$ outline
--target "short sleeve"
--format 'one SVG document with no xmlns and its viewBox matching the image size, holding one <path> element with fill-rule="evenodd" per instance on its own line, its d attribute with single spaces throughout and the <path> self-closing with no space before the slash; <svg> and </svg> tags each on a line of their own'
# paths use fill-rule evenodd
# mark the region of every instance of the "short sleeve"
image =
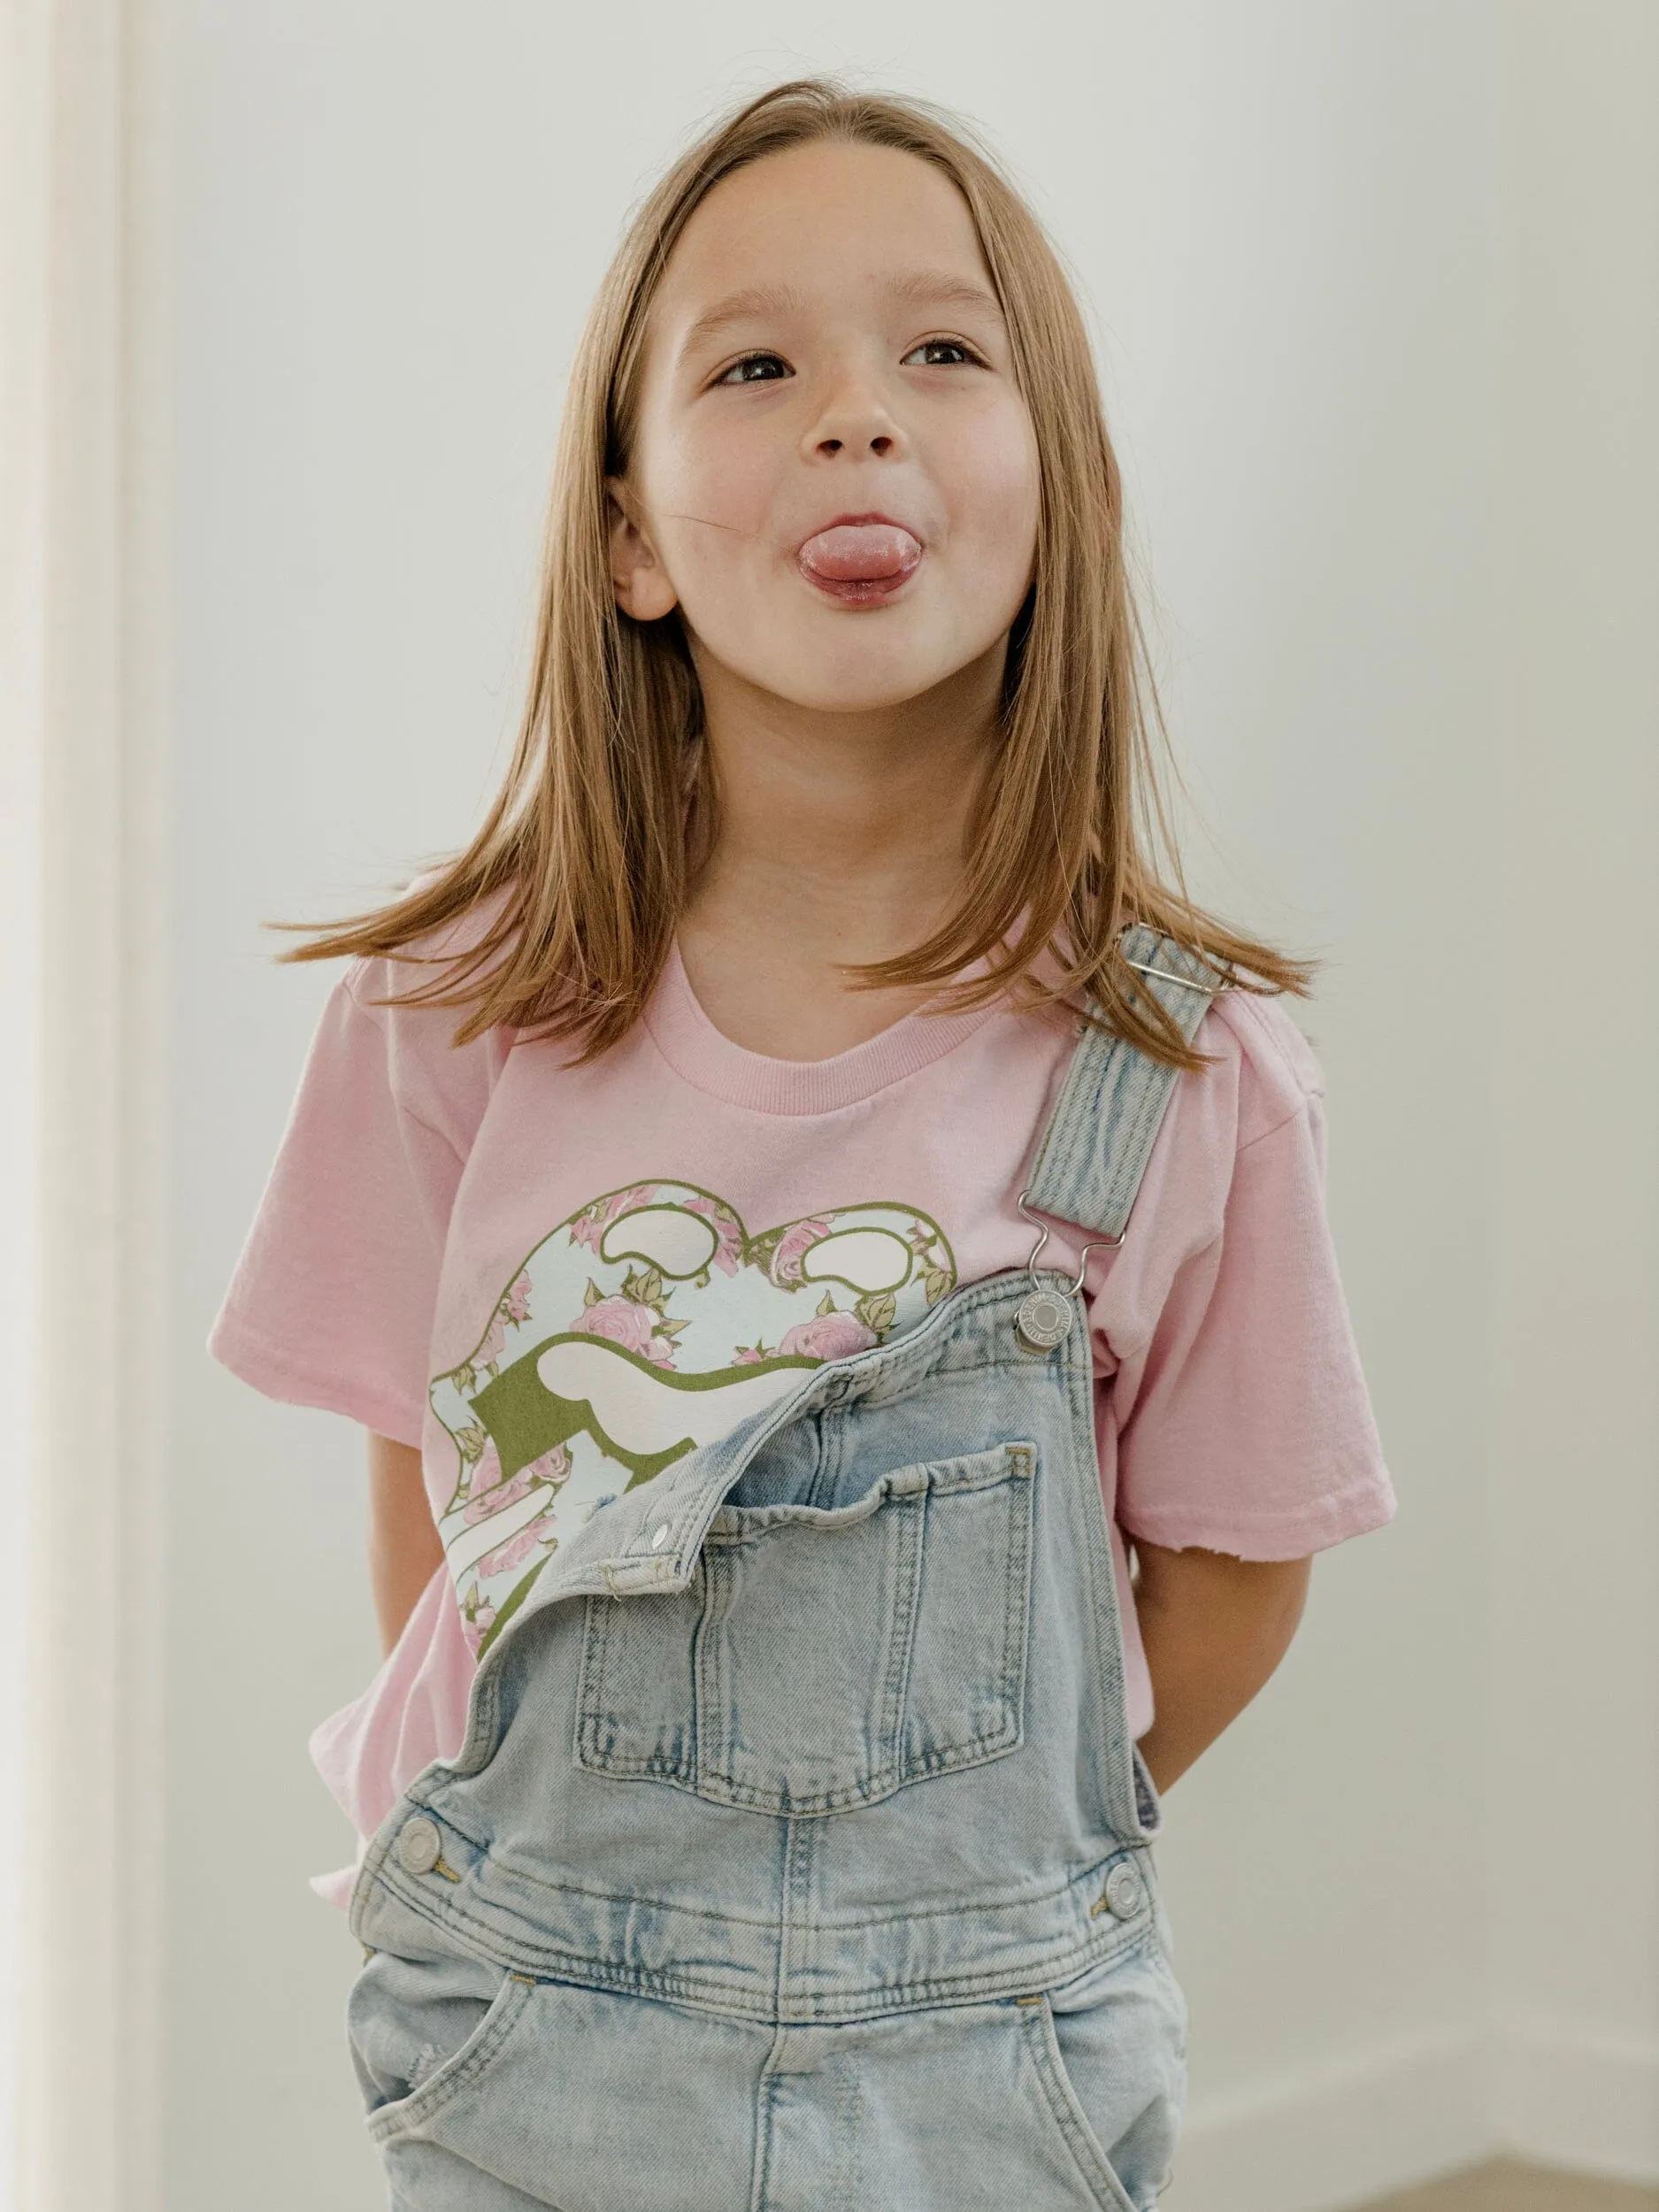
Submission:
<svg viewBox="0 0 1659 2212">
<path fill-rule="evenodd" d="M 1320 1097 L 1308 1094 L 1293 1114 L 1238 1150 L 1218 1234 L 1179 1266 L 1147 1346 L 1120 1370 L 1115 1386 L 1127 1404 L 1118 1439 L 1117 1518 L 1127 1533 L 1173 1549 L 1194 1546 L 1259 1560 L 1300 1557 L 1385 1524 L 1396 1510 L 1338 1271 L 1325 1207 L 1325 1125 Z"/>
<path fill-rule="evenodd" d="M 267 1396 L 341 1413 L 405 1444 L 419 1447 L 426 1410 L 428 1351 L 449 1217 L 465 1161 L 454 1141 L 412 1111 L 398 1081 L 394 1030 L 384 1017 L 358 1002 L 351 971 L 334 987 L 312 1039 L 280 1148 L 206 1348 L 213 1357 Z"/>
</svg>

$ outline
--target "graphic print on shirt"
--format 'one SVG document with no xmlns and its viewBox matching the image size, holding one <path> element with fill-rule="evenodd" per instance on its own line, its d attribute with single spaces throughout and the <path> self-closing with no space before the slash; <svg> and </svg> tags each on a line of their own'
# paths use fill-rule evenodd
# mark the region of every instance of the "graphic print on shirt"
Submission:
<svg viewBox="0 0 1659 2212">
<path fill-rule="evenodd" d="M 750 1235 L 735 1210 L 716 1194 L 674 1180 L 629 1184 L 590 1201 L 536 1245 L 502 1295 L 470 1357 L 431 1383 L 430 1403 L 458 1448 L 458 1481 L 439 1523 L 469 1642 L 478 1656 L 522 1601 L 560 1535 L 621 1494 L 784 1395 L 817 1366 L 885 1341 L 917 1322 L 956 1285 L 955 1258 L 939 1225 L 914 1207 L 883 1202 L 836 1208 Z"/>
</svg>

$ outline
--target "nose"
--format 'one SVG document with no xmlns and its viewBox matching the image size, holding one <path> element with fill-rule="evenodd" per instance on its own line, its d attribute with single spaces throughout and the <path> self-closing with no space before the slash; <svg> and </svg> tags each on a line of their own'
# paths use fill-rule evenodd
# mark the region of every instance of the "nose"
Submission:
<svg viewBox="0 0 1659 2212">
<path fill-rule="evenodd" d="M 838 434 L 826 434 L 816 441 L 816 450 L 822 455 L 830 456 L 849 449 L 856 453 L 866 452 L 878 456 L 885 456 L 894 449 L 896 441 L 890 433 L 877 431 L 866 438 L 858 436 L 845 438 Z"/>
<path fill-rule="evenodd" d="M 902 452 L 902 435 L 877 383 L 867 376 L 849 373 L 835 380 L 807 435 L 808 452 L 819 458 L 890 458 Z"/>
</svg>

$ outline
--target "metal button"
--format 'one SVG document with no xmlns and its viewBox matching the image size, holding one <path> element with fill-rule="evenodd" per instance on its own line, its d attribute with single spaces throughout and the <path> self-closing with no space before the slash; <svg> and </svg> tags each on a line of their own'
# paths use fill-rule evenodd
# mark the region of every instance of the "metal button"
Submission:
<svg viewBox="0 0 1659 2212">
<path fill-rule="evenodd" d="M 1018 1305 L 1014 1320 L 1017 1337 L 1024 1348 L 1033 1352 L 1048 1352 L 1061 1344 L 1071 1331 L 1072 1309 L 1070 1301 L 1051 1290 L 1039 1289 L 1030 1292 Z"/>
<path fill-rule="evenodd" d="M 1104 1899 L 1110 1911 L 1119 1918 L 1130 1918 L 1139 1910 L 1143 1901 L 1143 1887 L 1140 1876 L 1132 1865 L 1122 1862 L 1113 1869 L 1105 1884 Z"/>
<path fill-rule="evenodd" d="M 650 1540 L 652 1549 L 658 1549 L 667 1540 L 670 1532 L 668 1524 L 659 1525 L 653 1532 Z"/>
<path fill-rule="evenodd" d="M 441 1856 L 442 1839 L 438 1826 L 425 1816 L 415 1816 L 404 1824 L 398 1836 L 396 1846 L 397 1855 L 402 1867 L 411 1875 L 420 1875 L 432 1870 Z"/>
</svg>

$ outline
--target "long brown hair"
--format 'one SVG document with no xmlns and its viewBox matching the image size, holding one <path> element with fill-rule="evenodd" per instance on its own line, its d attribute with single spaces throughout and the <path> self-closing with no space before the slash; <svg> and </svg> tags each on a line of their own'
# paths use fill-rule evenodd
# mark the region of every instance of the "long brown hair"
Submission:
<svg viewBox="0 0 1659 2212">
<path fill-rule="evenodd" d="M 376 1002 L 469 1006 L 457 1045 L 498 1024 L 572 1042 L 580 1061 L 596 1057 L 634 1026 L 661 974 L 695 868 L 718 828 L 702 731 L 702 700 L 677 614 L 640 624 L 617 609 L 611 576 L 606 480 L 628 467 L 649 314 L 667 259 L 688 219 L 714 185 L 744 165 L 802 144 L 834 140 L 895 149 L 933 163 L 966 200 L 1008 324 L 1016 375 L 1033 424 L 1041 484 L 1034 582 L 1010 638 L 1001 740 L 979 792 L 959 902 L 930 937 L 899 956 L 847 969 L 856 987 L 938 986 L 941 1002 L 966 1007 L 1012 988 L 1032 1006 L 1087 993 L 1103 1024 L 1167 1064 L 1202 1064 L 1123 960 L 1117 940 L 1129 920 L 1148 922 L 1232 972 L 1242 987 L 1307 993 L 1314 964 L 1272 950 L 1202 911 L 1187 898 L 1156 775 L 1150 731 L 1164 727 L 1124 558 L 1122 491 L 1083 319 L 1055 252 L 1019 194 L 962 126 L 926 104 L 809 78 L 777 86 L 715 126 L 670 170 L 638 211 L 599 290 L 574 363 L 552 485 L 531 684 L 506 779 L 471 843 L 387 905 L 334 925 L 273 924 L 316 933 L 283 961 L 390 955 L 441 964 L 435 978 Z M 472 917 L 458 949 L 416 954 L 412 943 Z M 1047 952 L 1060 963 L 1045 985 L 1031 971 Z"/>
</svg>

